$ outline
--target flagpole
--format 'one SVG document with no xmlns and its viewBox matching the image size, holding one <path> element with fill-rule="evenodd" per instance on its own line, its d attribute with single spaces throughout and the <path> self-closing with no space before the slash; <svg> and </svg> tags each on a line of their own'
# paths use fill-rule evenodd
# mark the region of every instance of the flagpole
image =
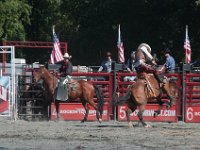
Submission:
<svg viewBox="0 0 200 150">
<path fill-rule="evenodd" d="M 55 25 L 53 25 L 52 28 L 52 32 L 55 33 Z"/>
<path fill-rule="evenodd" d="M 120 38 L 121 35 L 120 24 L 118 26 L 118 41 L 120 44 L 121 40 L 121 36 Z"/>
<path fill-rule="evenodd" d="M 123 43 L 121 37 L 120 23 L 118 26 L 118 40 L 117 44 L 118 50 L 118 63 L 124 63 L 125 61 L 124 54 L 124 50 Z"/>
</svg>

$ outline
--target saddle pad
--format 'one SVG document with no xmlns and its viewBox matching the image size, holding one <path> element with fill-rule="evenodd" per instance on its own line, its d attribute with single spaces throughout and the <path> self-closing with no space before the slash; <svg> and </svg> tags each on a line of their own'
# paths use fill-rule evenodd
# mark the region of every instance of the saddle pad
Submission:
<svg viewBox="0 0 200 150">
<path fill-rule="evenodd" d="M 67 84 L 63 84 L 64 79 L 61 79 L 59 83 L 58 84 L 57 90 L 55 96 L 56 100 L 65 101 L 69 100 L 68 99 L 68 92 L 69 94 L 68 89 L 68 85 Z"/>
</svg>

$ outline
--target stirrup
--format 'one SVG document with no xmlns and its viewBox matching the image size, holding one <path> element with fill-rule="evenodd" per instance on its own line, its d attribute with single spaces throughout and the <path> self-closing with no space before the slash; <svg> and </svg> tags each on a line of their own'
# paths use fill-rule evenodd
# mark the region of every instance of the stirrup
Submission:
<svg viewBox="0 0 200 150">
<path fill-rule="evenodd" d="M 167 78 L 164 78 L 162 82 L 165 84 L 167 83 Z"/>
</svg>

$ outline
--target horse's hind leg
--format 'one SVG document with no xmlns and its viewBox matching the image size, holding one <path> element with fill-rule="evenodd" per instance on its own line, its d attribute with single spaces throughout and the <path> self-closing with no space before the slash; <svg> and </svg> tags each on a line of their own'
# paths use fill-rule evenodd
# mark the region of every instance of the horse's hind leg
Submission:
<svg viewBox="0 0 200 150">
<path fill-rule="evenodd" d="M 146 106 L 142 105 L 140 107 L 139 105 L 139 109 L 138 116 L 139 120 L 142 124 L 144 127 L 151 127 L 151 126 L 145 123 L 143 119 L 143 113 L 145 109 L 145 107 Z"/>
<path fill-rule="evenodd" d="M 96 111 L 96 116 L 97 120 L 101 123 L 102 121 L 101 117 L 100 112 L 97 107 L 97 106 L 94 102 L 93 100 L 89 100 L 88 102 Z"/>
<path fill-rule="evenodd" d="M 169 100 L 168 104 L 167 102 L 167 107 L 168 109 L 172 107 L 172 105 L 175 100 L 175 99 L 170 93 L 169 85 L 168 87 L 166 83 L 162 88 L 163 90 L 166 94 Z"/>
<path fill-rule="evenodd" d="M 82 100 L 82 104 L 84 107 L 86 112 L 85 113 L 84 119 L 80 122 L 84 123 L 86 120 L 87 122 L 89 111 L 89 109 L 86 101 L 84 100 Z"/>
</svg>

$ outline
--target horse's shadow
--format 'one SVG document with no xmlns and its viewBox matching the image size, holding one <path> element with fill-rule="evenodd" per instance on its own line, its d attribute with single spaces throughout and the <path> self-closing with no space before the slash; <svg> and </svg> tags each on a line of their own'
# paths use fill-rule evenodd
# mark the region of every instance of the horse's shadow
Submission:
<svg viewBox="0 0 200 150">
<path fill-rule="evenodd" d="M 125 125 L 117 125 L 109 124 L 111 125 L 105 124 L 93 125 L 89 124 L 91 125 L 83 123 L 82 124 L 76 125 L 74 126 L 79 127 L 88 127 L 86 126 L 91 127 L 97 128 L 95 127 L 102 128 L 113 128 L 111 127 L 116 128 L 116 127 L 119 128 L 127 128 L 127 126 Z"/>
<path fill-rule="evenodd" d="M 102 123 L 98 125 L 93 125 L 85 123 L 82 123 L 74 126 L 79 127 L 85 127 L 89 126 L 90 127 L 95 128 L 99 127 L 97 128 L 130 128 L 126 126 L 128 125 L 123 124 L 104 124 Z M 140 122 L 136 123 L 137 122 L 133 123 L 133 128 L 142 128 L 140 127 L 144 128 L 144 127 Z M 157 126 L 155 125 L 151 125 L 151 128 L 157 128 Z"/>
</svg>

